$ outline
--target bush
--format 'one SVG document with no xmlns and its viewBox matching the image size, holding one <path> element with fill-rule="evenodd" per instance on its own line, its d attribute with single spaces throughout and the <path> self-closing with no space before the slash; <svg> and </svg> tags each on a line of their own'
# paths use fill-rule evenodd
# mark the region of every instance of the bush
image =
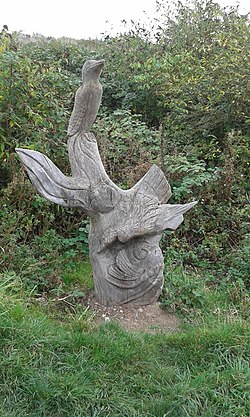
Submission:
<svg viewBox="0 0 250 417">
<path fill-rule="evenodd" d="M 206 301 L 206 289 L 204 279 L 193 273 L 189 273 L 185 270 L 181 264 L 177 265 L 171 265 L 169 261 L 165 266 L 165 274 L 164 272 L 165 280 L 161 300 L 163 307 L 172 311 L 179 311 L 183 313 L 191 312 L 194 309 L 202 309 Z"/>
</svg>

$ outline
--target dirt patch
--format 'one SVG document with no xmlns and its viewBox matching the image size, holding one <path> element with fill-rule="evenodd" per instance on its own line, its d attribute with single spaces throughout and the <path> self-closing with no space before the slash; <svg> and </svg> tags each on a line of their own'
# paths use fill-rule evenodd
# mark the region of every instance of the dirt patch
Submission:
<svg viewBox="0 0 250 417">
<path fill-rule="evenodd" d="M 84 304 L 94 316 L 94 320 L 98 323 L 108 322 L 112 320 L 117 322 L 125 329 L 129 331 L 142 331 L 150 333 L 177 331 L 179 329 L 180 321 L 176 315 L 167 313 L 160 308 L 160 303 L 156 302 L 146 306 L 135 307 L 123 305 L 119 306 L 105 307 L 98 302 L 92 294 L 91 296 L 84 300 Z"/>
</svg>

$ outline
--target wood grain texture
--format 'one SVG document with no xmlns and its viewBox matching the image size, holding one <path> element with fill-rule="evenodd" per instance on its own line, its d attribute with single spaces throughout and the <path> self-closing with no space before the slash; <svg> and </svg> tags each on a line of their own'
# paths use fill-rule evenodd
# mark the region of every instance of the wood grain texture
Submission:
<svg viewBox="0 0 250 417">
<path fill-rule="evenodd" d="M 81 207 L 90 217 L 89 245 L 91 265 L 92 263 L 96 297 L 101 303 L 107 306 L 129 303 L 136 305 L 144 305 L 154 302 L 158 298 L 163 286 L 163 257 L 159 244 L 162 232 L 166 229 L 174 230 L 182 223 L 184 214 L 197 203 L 171 205 L 166 203 L 172 195 L 170 185 L 159 167 L 153 165 L 140 181 L 135 186 L 128 190 L 122 190 L 113 183 L 105 171 L 99 153 L 95 136 L 89 131 L 95 119 L 100 103 L 100 87 L 98 95 L 96 90 L 99 80 L 101 61 L 91 61 L 83 70 L 84 85 L 78 91 L 69 125 L 68 150 L 72 173 L 72 177 L 65 176 L 48 157 L 38 152 L 22 149 L 17 149 L 20 158 L 36 190 L 50 202 L 70 207 Z M 86 78 L 85 68 L 95 69 L 91 85 L 91 71 Z"/>
</svg>

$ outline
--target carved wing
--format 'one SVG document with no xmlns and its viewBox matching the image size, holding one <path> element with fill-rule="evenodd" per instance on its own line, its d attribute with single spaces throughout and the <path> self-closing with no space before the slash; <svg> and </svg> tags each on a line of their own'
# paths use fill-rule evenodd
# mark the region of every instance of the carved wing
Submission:
<svg viewBox="0 0 250 417">
<path fill-rule="evenodd" d="M 80 207 L 88 209 L 89 205 L 89 188 L 90 184 L 87 180 L 79 179 L 65 176 L 53 162 L 46 156 L 39 152 L 25 149 L 17 148 L 16 150 L 25 168 L 32 183 L 41 196 L 45 198 L 49 201 L 63 206 L 74 207 Z"/>
<path fill-rule="evenodd" d="M 138 182 L 131 190 L 135 190 L 150 196 L 156 197 L 160 203 L 166 203 L 172 195 L 170 186 L 164 174 L 160 168 L 156 165 L 152 165 L 149 170 Z"/>
<path fill-rule="evenodd" d="M 175 230 L 180 225 L 184 219 L 183 214 L 192 208 L 198 202 L 193 202 L 185 204 L 166 204 L 160 205 L 158 200 L 155 198 L 138 192 L 134 197 L 128 201 L 129 204 L 123 208 L 124 199 L 120 201 L 118 210 L 120 211 L 120 216 L 112 217 L 112 226 L 105 229 L 102 236 L 102 240 L 100 248 L 102 250 L 117 240 L 122 243 L 126 243 L 131 239 L 137 237 L 160 233 L 167 229 Z"/>
<path fill-rule="evenodd" d="M 159 231 L 162 231 L 166 229 L 176 230 L 181 223 L 182 223 L 184 219 L 183 214 L 185 213 L 197 204 L 197 201 L 196 201 L 185 204 L 165 204 L 161 206 L 160 206 L 158 218 L 158 225 Z"/>
<path fill-rule="evenodd" d="M 125 242 L 132 238 L 132 237 L 144 235 L 154 231 L 155 227 L 157 213 L 158 201 L 154 197 L 150 197 L 139 192 L 134 199 L 127 217 L 123 225 L 119 228 L 118 239 L 121 242 Z"/>
<path fill-rule="evenodd" d="M 68 136 L 72 136 L 76 134 L 79 134 L 86 131 L 85 127 L 85 123 L 87 125 L 85 122 L 85 118 L 87 111 L 89 103 L 88 104 L 89 98 L 90 97 L 84 95 L 84 87 L 80 86 L 76 92 L 74 106 L 69 122 L 68 128 L 67 132 Z"/>
</svg>

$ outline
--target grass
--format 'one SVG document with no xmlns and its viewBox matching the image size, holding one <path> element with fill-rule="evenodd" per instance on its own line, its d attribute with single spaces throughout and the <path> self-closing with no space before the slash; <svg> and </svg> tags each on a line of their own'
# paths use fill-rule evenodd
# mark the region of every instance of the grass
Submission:
<svg viewBox="0 0 250 417">
<path fill-rule="evenodd" d="M 70 314 L 63 320 L 55 317 L 36 307 L 27 296 L 19 299 L 22 292 L 17 283 L 9 278 L 0 288 L 0 417 L 69 417 L 81 417 L 85 416 L 100 417 L 237 417 L 249 416 L 249 405 L 247 396 L 250 376 L 249 365 L 249 333 L 246 321 L 237 317 L 229 320 L 222 316 L 215 316 L 196 326 L 186 324 L 181 332 L 169 334 L 160 333 L 155 335 L 140 333 L 128 333 L 112 322 L 94 328 L 84 314 Z"/>
<path fill-rule="evenodd" d="M 80 283 L 81 287 L 83 287 L 88 291 L 92 289 L 93 289 L 93 278 L 92 269 L 89 258 L 88 258 L 83 261 L 82 260 L 70 262 L 67 265 L 64 269 L 62 276 L 63 283 L 69 287 L 72 283 L 75 288 L 76 283 L 78 286 Z"/>
</svg>

